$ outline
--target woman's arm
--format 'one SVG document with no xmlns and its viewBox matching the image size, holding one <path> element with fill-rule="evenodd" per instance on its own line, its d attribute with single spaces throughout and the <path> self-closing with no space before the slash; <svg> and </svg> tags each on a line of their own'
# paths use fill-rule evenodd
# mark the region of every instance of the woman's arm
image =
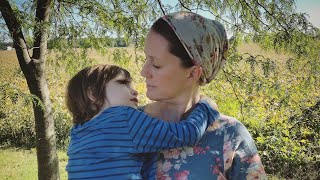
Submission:
<svg viewBox="0 0 320 180">
<path fill-rule="evenodd" d="M 142 112 L 132 108 L 127 107 L 129 112 L 128 115 L 129 133 L 133 140 L 139 152 L 153 152 L 158 151 L 164 149 L 169 149 L 177 147 L 189 146 L 194 144 L 200 140 L 206 129 L 209 124 L 219 117 L 219 112 L 215 110 L 205 101 L 200 100 L 196 105 L 194 109 L 190 115 L 187 119 L 178 123 L 168 122 L 152 117 Z"/>
</svg>

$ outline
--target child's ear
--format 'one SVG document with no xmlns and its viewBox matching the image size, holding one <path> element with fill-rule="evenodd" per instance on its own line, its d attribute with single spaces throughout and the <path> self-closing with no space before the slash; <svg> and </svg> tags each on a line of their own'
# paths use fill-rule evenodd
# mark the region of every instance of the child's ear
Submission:
<svg viewBox="0 0 320 180">
<path fill-rule="evenodd" d="M 190 72 L 189 78 L 191 78 L 196 81 L 198 81 L 200 78 L 203 72 L 203 71 L 202 67 L 198 66 L 193 66 Z"/>
<path fill-rule="evenodd" d="M 92 89 L 90 88 L 88 88 L 87 95 L 88 97 L 91 101 L 92 102 L 96 101 L 96 99 L 93 95 Z"/>
</svg>

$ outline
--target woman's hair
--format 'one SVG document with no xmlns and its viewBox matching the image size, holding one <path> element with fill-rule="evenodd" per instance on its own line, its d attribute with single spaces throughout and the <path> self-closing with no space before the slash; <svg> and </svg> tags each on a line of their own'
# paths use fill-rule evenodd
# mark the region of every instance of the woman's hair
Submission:
<svg viewBox="0 0 320 180">
<path fill-rule="evenodd" d="M 194 64 L 192 61 L 192 60 L 187 52 L 179 39 L 173 30 L 170 26 L 164 19 L 160 18 L 152 25 L 151 29 L 155 32 L 159 34 L 166 39 L 169 43 L 169 52 L 181 59 L 182 65 L 183 67 L 188 68 L 194 66 Z"/>
<path fill-rule="evenodd" d="M 118 75 L 124 73 L 125 77 L 127 81 L 131 82 L 131 78 L 130 73 L 126 70 L 120 67 L 113 65 L 95 65 L 84 68 L 80 71 L 68 82 L 66 94 L 66 104 L 68 109 L 71 113 L 73 117 L 73 124 L 82 124 L 87 121 L 93 118 L 101 109 L 104 103 L 105 95 L 105 88 L 107 83 Z"/>
</svg>

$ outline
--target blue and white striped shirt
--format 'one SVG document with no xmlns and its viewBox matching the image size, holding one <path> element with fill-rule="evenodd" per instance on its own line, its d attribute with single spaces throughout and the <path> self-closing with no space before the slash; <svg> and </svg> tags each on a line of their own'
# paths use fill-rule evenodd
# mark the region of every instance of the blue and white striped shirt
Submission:
<svg viewBox="0 0 320 180">
<path fill-rule="evenodd" d="M 179 123 L 167 122 L 151 117 L 140 111 L 131 107 L 123 106 L 110 107 L 94 118 L 82 125 L 74 125 L 71 130 L 71 140 L 68 149 L 69 160 L 66 168 L 69 179 L 142 179 L 141 170 L 144 159 L 144 153 L 160 151 L 159 150 L 192 145 L 199 141 L 201 137 L 204 133 L 208 125 L 212 123 L 220 115 L 217 111 L 211 108 L 209 104 L 204 101 L 200 101 L 188 118 L 188 119 Z"/>
</svg>

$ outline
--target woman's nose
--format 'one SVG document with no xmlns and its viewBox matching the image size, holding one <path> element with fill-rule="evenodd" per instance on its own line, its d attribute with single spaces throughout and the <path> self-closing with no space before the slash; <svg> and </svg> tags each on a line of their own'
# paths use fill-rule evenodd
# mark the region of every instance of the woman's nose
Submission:
<svg viewBox="0 0 320 180">
<path fill-rule="evenodd" d="M 140 73 L 140 75 L 146 78 L 150 78 L 149 68 L 147 62 L 145 62 L 142 69 Z"/>
</svg>

